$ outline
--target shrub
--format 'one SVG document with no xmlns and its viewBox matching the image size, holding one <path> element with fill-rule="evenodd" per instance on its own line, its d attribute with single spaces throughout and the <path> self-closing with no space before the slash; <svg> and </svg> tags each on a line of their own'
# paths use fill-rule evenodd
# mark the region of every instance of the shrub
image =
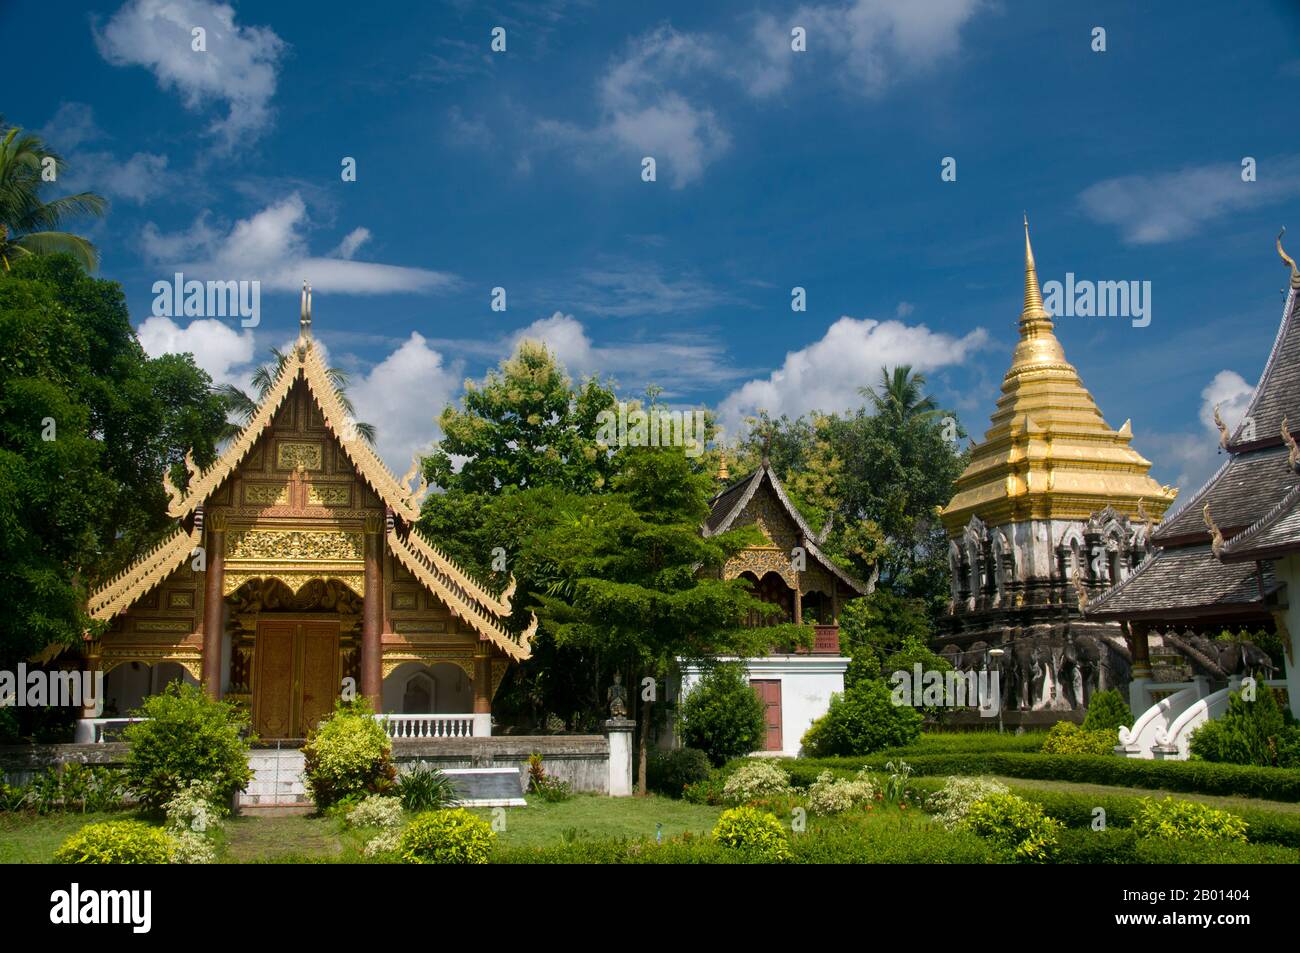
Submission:
<svg viewBox="0 0 1300 953">
<path fill-rule="evenodd" d="M 1000 782 L 986 777 L 953 777 L 948 779 L 943 788 L 928 799 L 926 807 L 947 830 L 956 830 L 965 819 L 972 806 L 995 795 L 1010 794 L 1009 788 Z"/>
<path fill-rule="evenodd" d="M 568 783 L 552 776 L 548 775 L 543 764 L 543 756 L 535 751 L 528 759 L 529 785 L 528 789 L 529 793 L 539 796 L 544 802 L 561 802 L 568 799 L 571 793 Z"/>
<path fill-rule="evenodd" d="M 787 795 L 793 792 L 789 776 L 778 766 L 768 759 L 754 759 L 745 762 L 726 780 L 722 793 L 723 802 L 731 804 L 742 804 L 764 797 Z"/>
<path fill-rule="evenodd" d="M 27 787 L 12 786 L 0 781 L 0 812 L 16 812 L 27 806 L 31 801 L 31 792 Z"/>
<path fill-rule="evenodd" d="M 991 844 L 1012 861 L 1022 863 L 1047 863 L 1054 859 L 1062 826 L 1059 821 L 1045 815 L 1040 806 L 1010 793 L 993 795 L 970 806 L 962 825 L 963 828 L 989 840 Z"/>
<path fill-rule="evenodd" d="M 480 864 L 487 863 L 494 834 L 486 822 L 463 808 L 423 813 L 416 817 L 401 834 L 399 845 L 401 859 L 408 863 L 456 864 Z"/>
<path fill-rule="evenodd" d="M 231 703 L 210 700 L 195 686 L 173 682 L 162 693 L 146 698 L 137 714 L 149 720 L 130 724 L 123 734 L 130 746 L 125 767 L 129 785 L 143 805 L 158 810 L 193 780 L 204 780 L 212 784 L 215 797 L 224 802 L 231 800 L 235 793 L 245 788 L 252 776 L 247 761 L 248 746 L 239 733 L 248 726 L 247 715 Z"/>
<path fill-rule="evenodd" d="M 723 663 L 710 668 L 681 702 L 679 714 L 679 731 L 686 747 L 702 750 L 715 765 L 720 766 L 728 760 L 762 749 L 766 733 L 765 707 L 748 681 L 744 666 L 739 663 Z"/>
<path fill-rule="evenodd" d="M 1109 689 L 1094 693 L 1089 700 L 1086 716 L 1082 728 L 1087 731 L 1107 731 L 1117 744 L 1119 727 L 1132 727 L 1134 718 L 1127 702 L 1117 689 Z"/>
<path fill-rule="evenodd" d="M 855 779 L 836 779 L 828 769 L 819 774 L 815 782 L 808 788 L 808 807 L 813 814 L 822 816 L 845 812 L 868 802 L 875 796 L 875 789 L 864 769 Z"/>
<path fill-rule="evenodd" d="M 188 830 L 168 831 L 171 847 L 168 861 L 173 864 L 207 864 L 214 863 L 216 858 L 216 848 L 211 839 L 199 833 Z"/>
<path fill-rule="evenodd" d="M 1111 754 L 1118 741 L 1117 733 L 1109 730 L 1087 730 L 1071 722 L 1062 721 L 1055 724 L 1049 731 L 1041 749 L 1044 754 L 1070 755 L 1085 754 L 1098 755 Z"/>
<path fill-rule="evenodd" d="M 711 773 L 711 764 L 708 756 L 702 751 L 690 747 L 670 750 L 653 750 L 647 756 L 647 785 L 650 790 L 675 798 L 680 798 L 688 786 L 707 779 Z"/>
<path fill-rule="evenodd" d="M 53 856 L 56 863 L 82 864 L 165 864 L 169 862 L 173 848 L 173 841 L 163 829 L 138 821 L 115 821 L 87 825 L 67 838 Z"/>
<path fill-rule="evenodd" d="M 1204 840 L 1230 840 L 1245 841 L 1248 824 L 1241 816 L 1200 803 L 1167 797 L 1159 802 L 1143 797 L 1141 808 L 1132 825 L 1138 837 L 1159 837 Z"/>
<path fill-rule="evenodd" d="M 76 762 L 68 762 L 56 768 L 52 767 L 30 785 L 30 802 L 40 814 L 62 811 L 97 812 L 120 808 L 127 793 L 125 780 L 120 770 L 99 766 L 89 766 Z"/>
<path fill-rule="evenodd" d="M 1266 685 L 1257 685 L 1255 701 L 1245 701 L 1240 691 L 1230 694 L 1228 709 L 1222 717 L 1204 724 L 1192 734 L 1189 745 L 1191 756 L 1207 761 L 1259 766 L 1300 767 L 1296 754 L 1300 746 L 1300 733 L 1288 713 L 1281 709 L 1272 690 Z"/>
<path fill-rule="evenodd" d="M 685 787 L 682 793 L 683 799 L 691 803 L 713 805 L 722 805 L 727 776 L 720 770 L 714 772 L 708 777 Z"/>
<path fill-rule="evenodd" d="M 788 860 L 792 857 L 788 837 L 781 823 L 774 815 L 744 806 L 723 811 L 713 831 L 713 837 L 727 848 L 744 852 L 764 862 L 779 862 Z"/>
<path fill-rule="evenodd" d="M 359 800 L 370 794 L 382 793 L 392 786 L 396 773 L 390 758 L 392 743 L 383 725 L 373 717 L 368 704 L 363 699 L 349 704 L 339 703 L 333 712 L 311 733 L 303 750 L 305 758 L 304 776 L 307 788 L 320 810 L 346 800 Z"/>
<path fill-rule="evenodd" d="M 878 681 L 861 681 L 843 693 L 833 696 L 827 713 L 814 722 L 802 739 L 803 748 L 812 757 L 863 755 L 889 747 L 898 747 L 914 743 L 920 735 L 921 716 L 911 707 L 893 705 L 889 689 Z"/>
<path fill-rule="evenodd" d="M 227 812 L 225 808 L 215 802 L 216 792 L 211 782 L 194 780 L 178 792 L 164 807 L 166 815 L 168 829 L 174 832 L 190 832 L 203 835 L 221 828 L 221 820 Z"/>
<path fill-rule="evenodd" d="M 349 827 L 364 828 L 399 828 L 402 822 L 402 805 L 397 799 L 380 795 L 372 795 L 357 803 L 345 816 L 345 822 Z"/>
<path fill-rule="evenodd" d="M 459 802 L 459 796 L 450 778 L 440 770 L 423 765 L 419 765 L 411 770 L 399 775 L 397 781 L 398 797 L 403 808 L 413 812 L 443 809 L 453 807 Z"/>
<path fill-rule="evenodd" d="M 400 850 L 402 831 L 397 828 L 389 828 L 381 830 L 366 842 L 363 849 L 364 857 L 374 857 L 391 854 L 395 854 Z"/>
</svg>

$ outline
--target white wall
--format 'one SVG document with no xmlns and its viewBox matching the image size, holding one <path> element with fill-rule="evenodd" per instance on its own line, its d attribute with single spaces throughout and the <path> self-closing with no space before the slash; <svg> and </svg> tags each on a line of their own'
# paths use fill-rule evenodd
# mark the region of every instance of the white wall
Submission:
<svg viewBox="0 0 1300 953">
<path fill-rule="evenodd" d="M 1300 557 L 1288 556 L 1274 562 L 1275 573 L 1279 581 L 1286 583 L 1289 603 L 1285 616 L 1285 623 L 1292 640 L 1293 655 L 1300 650 L 1300 610 Z M 1300 718 L 1300 656 L 1294 661 L 1290 658 L 1286 658 L 1284 653 L 1289 704 L 1292 714 Z"/>
<path fill-rule="evenodd" d="M 849 663 L 848 658 L 828 656 L 774 656 L 743 660 L 749 679 L 781 681 L 782 750 L 778 752 L 759 751 L 755 754 L 798 756 L 802 737 L 814 721 L 826 713 L 829 707 L 831 695 L 844 690 L 844 675 Z M 695 666 L 682 664 L 680 697 L 684 697 L 701 678 L 701 670 Z M 732 658 L 719 661 L 737 661 Z"/>
</svg>

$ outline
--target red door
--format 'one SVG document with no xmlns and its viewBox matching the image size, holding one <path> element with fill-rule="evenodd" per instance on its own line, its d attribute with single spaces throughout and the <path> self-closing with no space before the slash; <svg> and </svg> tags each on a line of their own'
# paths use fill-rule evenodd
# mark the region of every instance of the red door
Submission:
<svg viewBox="0 0 1300 953">
<path fill-rule="evenodd" d="M 783 749 L 781 715 L 781 680 L 751 680 L 750 684 L 764 705 L 766 714 L 766 736 L 765 751 L 779 751 Z"/>
</svg>

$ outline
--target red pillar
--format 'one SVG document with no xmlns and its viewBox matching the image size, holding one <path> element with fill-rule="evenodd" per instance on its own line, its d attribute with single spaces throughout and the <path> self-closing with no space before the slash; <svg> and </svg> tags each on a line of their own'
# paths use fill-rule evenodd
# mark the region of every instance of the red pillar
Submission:
<svg viewBox="0 0 1300 953">
<path fill-rule="evenodd" d="M 382 712 L 382 647 L 381 640 L 383 608 L 381 520 L 377 517 L 368 517 L 365 526 L 365 573 L 360 673 L 361 683 L 360 688 L 362 696 L 367 699 L 375 712 Z"/>
<path fill-rule="evenodd" d="M 205 514 L 204 527 L 206 533 L 205 564 L 205 591 L 203 625 L 203 653 L 201 669 L 203 689 L 209 698 L 218 701 L 221 697 L 221 658 L 224 622 L 224 598 L 223 591 L 226 518 L 224 514 L 214 513 L 209 515 Z"/>
<path fill-rule="evenodd" d="M 474 714 L 491 714 L 491 659 L 485 644 L 480 643 L 480 648 L 475 660 L 474 695 Z"/>
</svg>

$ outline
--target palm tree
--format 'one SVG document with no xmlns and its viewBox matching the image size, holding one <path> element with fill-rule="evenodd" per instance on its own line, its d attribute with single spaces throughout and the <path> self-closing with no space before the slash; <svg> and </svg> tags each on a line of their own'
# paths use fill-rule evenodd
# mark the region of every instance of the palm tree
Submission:
<svg viewBox="0 0 1300 953">
<path fill-rule="evenodd" d="M 39 137 L 13 127 L 8 129 L 0 143 L 0 257 L 7 272 L 12 259 L 29 255 L 69 254 L 80 261 L 87 270 L 95 270 L 100 255 L 94 245 L 80 236 L 57 230 L 67 219 L 82 215 L 101 216 L 107 208 L 106 199 L 94 193 L 84 192 L 43 202 L 37 193 L 45 182 L 43 174 L 47 168 L 52 168 L 56 176 L 64 170 L 64 160 L 46 147 Z M 3 117 L 0 117 L 0 130 L 4 129 Z"/>
<path fill-rule="evenodd" d="M 233 415 L 245 425 L 251 420 L 259 404 L 268 394 L 288 360 L 288 354 L 272 346 L 271 351 L 274 360 L 258 367 L 252 376 L 251 383 L 258 393 L 256 400 L 245 391 L 232 384 L 221 385 L 216 390 L 225 402 L 227 413 Z M 334 387 L 341 405 L 350 417 L 355 417 L 354 406 L 346 392 L 349 381 L 346 371 L 332 366 L 326 370 L 327 378 Z M 373 424 L 354 421 L 356 432 L 370 445 L 374 446 L 377 432 Z M 239 425 L 229 424 L 222 438 L 233 436 L 241 429 Z"/>
<path fill-rule="evenodd" d="M 926 377 L 918 372 L 913 374 L 911 365 L 900 365 L 891 370 L 882 366 L 879 390 L 868 387 L 859 388 L 859 393 L 871 400 L 878 414 L 887 418 L 895 424 L 903 424 L 917 419 L 925 420 L 941 412 L 931 395 L 923 394 L 926 383 Z"/>
</svg>

